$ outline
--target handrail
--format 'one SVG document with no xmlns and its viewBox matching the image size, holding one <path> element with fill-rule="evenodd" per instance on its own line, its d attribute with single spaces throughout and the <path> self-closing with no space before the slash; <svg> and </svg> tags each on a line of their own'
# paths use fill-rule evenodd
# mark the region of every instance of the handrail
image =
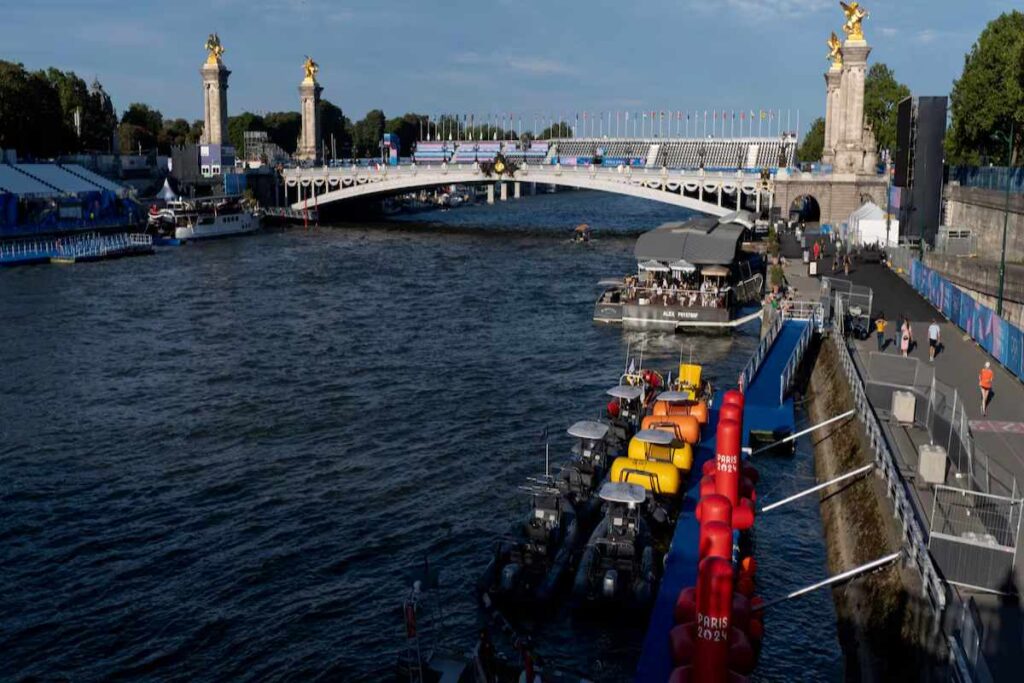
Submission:
<svg viewBox="0 0 1024 683">
<path fill-rule="evenodd" d="M 809 320 L 808 320 L 801 334 L 796 346 L 790 356 L 781 374 L 779 402 L 780 406 L 784 401 L 786 395 L 791 388 L 798 367 L 803 358 L 804 353 L 810 342 L 814 327 Z"/>
<path fill-rule="evenodd" d="M 773 310 L 771 314 L 771 318 L 767 332 L 761 339 L 755 351 L 739 376 L 739 390 L 745 393 L 756 375 L 763 361 L 782 327 L 784 321 L 782 315 Z"/>
</svg>

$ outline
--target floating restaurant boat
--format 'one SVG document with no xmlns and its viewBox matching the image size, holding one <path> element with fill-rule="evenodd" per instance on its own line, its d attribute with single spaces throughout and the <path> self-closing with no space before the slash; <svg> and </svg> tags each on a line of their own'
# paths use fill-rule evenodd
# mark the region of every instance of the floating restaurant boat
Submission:
<svg viewBox="0 0 1024 683">
<path fill-rule="evenodd" d="M 760 257 L 743 253 L 741 246 L 744 235 L 753 227 L 753 218 L 747 212 L 736 212 L 722 218 L 698 218 L 685 222 L 666 223 L 639 237 L 634 250 L 637 261 L 637 275 L 621 279 L 602 280 L 599 284 L 605 288 L 596 303 L 593 319 L 598 322 L 618 324 L 631 328 L 700 329 L 707 331 L 724 331 L 759 316 L 759 310 L 742 316 L 744 306 L 760 304 L 764 283 Z"/>
<path fill-rule="evenodd" d="M 168 201 L 162 210 L 155 205 L 150 207 L 147 224 L 149 231 L 154 234 L 156 244 L 175 245 L 195 240 L 219 238 L 255 232 L 260 228 L 260 218 L 257 212 L 245 207 L 240 197 L 212 197 L 192 200 L 179 199 Z"/>
</svg>

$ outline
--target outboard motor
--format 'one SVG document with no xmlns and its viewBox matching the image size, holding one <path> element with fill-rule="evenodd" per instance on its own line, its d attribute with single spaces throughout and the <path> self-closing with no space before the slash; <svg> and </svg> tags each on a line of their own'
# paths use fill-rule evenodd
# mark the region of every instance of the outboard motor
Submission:
<svg viewBox="0 0 1024 683">
<path fill-rule="evenodd" d="M 618 574 L 616 569 L 608 569 L 604 575 L 602 583 L 602 589 L 603 595 L 607 598 L 614 598 L 616 591 L 616 587 L 618 579 Z"/>
<path fill-rule="evenodd" d="M 520 570 L 520 566 L 516 563 L 510 563 L 503 568 L 501 578 L 501 586 L 503 590 L 509 591 L 513 590 L 518 580 Z"/>
</svg>

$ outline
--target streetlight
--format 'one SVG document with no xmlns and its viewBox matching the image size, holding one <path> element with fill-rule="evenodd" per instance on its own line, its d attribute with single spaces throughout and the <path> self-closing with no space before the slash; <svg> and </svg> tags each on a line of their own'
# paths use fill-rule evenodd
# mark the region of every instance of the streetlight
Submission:
<svg viewBox="0 0 1024 683">
<path fill-rule="evenodd" d="M 1008 151 L 1004 211 L 1004 220 L 1000 261 L 998 276 L 997 315 L 1002 317 L 1005 271 L 1005 257 L 1010 197 L 1012 164 L 1013 160 L 1014 126 L 1015 122 L 1012 118 L 1008 140 Z M 994 137 L 999 138 L 1003 135 L 998 133 Z"/>
</svg>

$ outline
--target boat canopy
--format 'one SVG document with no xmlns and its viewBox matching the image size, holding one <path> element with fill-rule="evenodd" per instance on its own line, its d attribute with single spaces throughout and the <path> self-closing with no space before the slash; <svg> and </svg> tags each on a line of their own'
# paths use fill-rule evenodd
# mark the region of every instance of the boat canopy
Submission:
<svg viewBox="0 0 1024 683">
<path fill-rule="evenodd" d="M 696 271 L 696 266 L 684 259 L 680 259 L 670 264 L 669 268 L 673 271 L 678 271 L 687 274 L 692 273 Z"/>
<path fill-rule="evenodd" d="M 610 388 L 606 393 L 611 396 L 626 400 L 638 400 L 643 394 L 643 389 L 637 386 L 620 385 Z"/>
<path fill-rule="evenodd" d="M 590 420 L 582 420 L 573 424 L 567 431 L 570 436 L 582 439 L 593 440 L 599 440 L 603 439 L 609 430 L 609 426 L 603 423 Z"/>
<path fill-rule="evenodd" d="M 636 433 L 634 437 L 638 441 L 654 445 L 667 446 L 672 445 L 674 439 L 673 435 L 665 431 L 654 429 L 646 429 Z"/>
<path fill-rule="evenodd" d="M 683 260 L 695 265 L 714 265 L 729 264 L 735 261 L 738 253 L 741 239 L 746 227 L 741 223 L 706 217 L 701 217 L 684 222 L 674 222 L 666 223 L 640 236 L 635 245 L 634 254 L 639 262 L 651 260 L 669 263 Z"/>
<path fill-rule="evenodd" d="M 729 274 L 729 270 L 723 266 L 715 265 L 713 266 L 705 267 L 702 271 L 702 275 L 710 277 L 727 277 Z"/>
<path fill-rule="evenodd" d="M 599 493 L 600 498 L 608 502 L 636 505 L 642 504 L 646 499 L 646 494 L 645 489 L 641 486 L 636 484 L 620 482 L 605 482 L 602 486 Z"/>
<path fill-rule="evenodd" d="M 600 286 L 620 286 L 623 284 L 623 280 L 620 278 L 605 278 L 596 283 Z"/>
<path fill-rule="evenodd" d="M 649 260 L 638 263 L 638 268 L 643 271 L 656 272 L 668 272 L 669 268 L 661 262 L 654 260 Z"/>
<path fill-rule="evenodd" d="M 693 401 L 692 397 L 687 392 L 671 391 L 665 391 L 657 395 L 656 400 L 671 403 L 686 402 Z"/>
</svg>

